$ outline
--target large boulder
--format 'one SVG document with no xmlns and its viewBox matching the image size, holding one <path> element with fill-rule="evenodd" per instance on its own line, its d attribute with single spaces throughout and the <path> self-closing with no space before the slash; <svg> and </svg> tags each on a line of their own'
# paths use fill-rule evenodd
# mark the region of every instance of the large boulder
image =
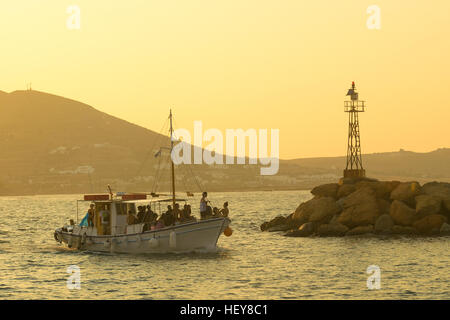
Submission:
<svg viewBox="0 0 450 320">
<path fill-rule="evenodd" d="M 345 197 L 356 191 L 356 186 L 353 184 L 342 184 L 339 188 L 337 194 L 337 198 L 340 199 Z"/>
<path fill-rule="evenodd" d="M 368 225 L 364 226 L 359 226 L 354 228 L 350 230 L 346 233 L 346 236 L 360 235 L 365 234 L 369 234 L 374 232 L 374 230 L 373 225 Z"/>
<path fill-rule="evenodd" d="M 389 199 L 391 192 L 397 187 L 399 183 L 388 181 L 366 181 L 364 180 L 356 183 L 356 188 L 368 187 L 372 189 L 375 193 L 377 198 L 384 199 Z"/>
<path fill-rule="evenodd" d="M 348 184 L 355 184 L 362 181 L 369 181 L 371 182 L 378 181 L 377 179 L 365 177 L 344 177 L 339 179 L 339 185 Z"/>
<path fill-rule="evenodd" d="M 373 225 L 380 214 L 379 208 L 375 194 L 375 193 L 370 187 L 362 187 L 342 200 L 343 211 L 338 218 L 338 222 L 343 224 L 350 228 L 372 224 Z"/>
<path fill-rule="evenodd" d="M 391 192 L 398 187 L 401 183 L 402 182 L 394 180 L 392 181 L 384 181 L 385 185 L 386 183 L 386 187 L 389 191 L 390 189 L 389 193 L 393 193 Z M 390 198 L 390 195 L 389 196 Z"/>
<path fill-rule="evenodd" d="M 275 218 L 268 222 L 264 222 L 260 227 L 261 231 L 271 231 L 271 228 L 273 232 L 274 230 L 274 228 L 282 226 L 287 226 L 287 218 L 281 215 L 276 217 Z M 284 231 L 282 230 L 277 230 L 280 231 Z"/>
<path fill-rule="evenodd" d="M 291 217 L 292 223 L 297 225 L 300 226 L 304 223 L 308 222 L 309 218 L 309 217 L 312 213 L 313 204 L 312 203 L 314 199 L 312 199 L 302 203 L 298 206 L 294 212 Z"/>
<path fill-rule="evenodd" d="M 316 197 L 326 197 L 337 198 L 337 193 L 339 188 L 339 184 L 335 183 L 331 183 L 329 184 L 325 184 L 317 186 L 311 190 L 311 193 Z"/>
<path fill-rule="evenodd" d="M 440 230 L 443 224 L 447 222 L 447 218 L 441 215 L 436 214 L 432 214 L 424 217 L 414 222 L 413 227 L 417 229 L 421 234 L 427 234 L 438 233 Z"/>
<path fill-rule="evenodd" d="M 408 206 L 404 203 L 402 201 L 394 200 L 391 205 L 390 208 L 390 214 L 395 224 L 403 226 L 411 226 L 416 219 L 416 211 Z"/>
<path fill-rule="evenodd" d="M 308 201 L 301 204 L 297 209 L 292 216 L 293 221 L 300 225 L 307 222 L 321 222 L 325 221 L 341 211 L 340 205 L 339 207 L 333 197 L 321 197 L 319 198 L 314 198 Z"/>
<path fill-rule="evenodd" d="M 440 213 L 442 200 L 441 198 L 436 196 L 424 194 L 425 195 L 420 195 L 415 197 L 416 205 L 416 210 L 417 216 L 421 218 L 427 215 Z"/>
<path fill-rule="evenodd" d="M 307 237 L 313 234 L 315 230 L 315 224 L 312 222 L 308 222 L 302 225 L 296 230 L 291 231 L 285 234 L 285 236 L 292 237 Z"/>
<path fill-rule="evenodd" d="M 337 214 L 341 211 L 341 207 L 338 205 L 334 199 L 330 197 L 328 197 L 324 198 L 318 199 L 317 203 L 317 207 L 315 209 L 312 213 L 309 219 L 310 222 L 320 222 L 329 221 L 333 216 Z"/>
<path fill-rule="evenodd" d="M 389 214 L 390 212 L 390 210 L 391 202 L 388 201 L 384 199 L 377 199 L 378 206 L 380 211 L 380 214 Z"/>
<path fill-rule="evenodd" d="M 285 225 L 290 227 L 290 229 L 296 229 L 301 225 L 297 223 L 293 220 L 294 211 L 293 213 L 292 213 L 286 217 L 286 223 Z"/>
<path fill-rule="evenodd" d="M 397 200 L 402 201 L 412 206 L 414 206 L 415 202 L 414 201 L 416 196 L 420 194 L 421 190 L 420 184 L 417 182 L 403 182 L 405 183 L 401 183 L 391 192 L 390 196 L 391 200 Z"/>
<path fill-rule="evenodd" d="M 394 222 L 390 215 L 388 214 L 382 214 L 377 220 L 374 227 L 375 232 L 380 233 L 390 233 L 393 226 L 394 226 Z"/>
<path fill-rule="evenodd" d="M 330 223 L 328 224 L 324 224 L 319 226 L 317 230 L 317 234 L 324 237 L 331 236 L 329 237 L 336 236 L 344 236 L 349 229 L 345 225 L 338 223 Z"/>
<path fill-rule="evenodd" d="M 442 204 L 445 209 L 450 212 L 450 183 L 436 182 L 429 182 L 431 183 L 426 183 L 422 188 L 424 194 L 431 195 L 439 198 L 442 200 Z"/>
<path fill-rule="evenodd" d="M 337 215 L 339 214 L 335 215 L 330 219 L 329 224 L 335 224 L 339 223 L 338 221 L 339 215 Z"/>
<path fill-rule="evenodd" d="M 262 231 L 274 232 L 287 231 L 292 229 L 292 226 L 288 224 L 282 224 L 281 225 L 273 226 L 268 228 L 268 229 Z"/>
</svg>

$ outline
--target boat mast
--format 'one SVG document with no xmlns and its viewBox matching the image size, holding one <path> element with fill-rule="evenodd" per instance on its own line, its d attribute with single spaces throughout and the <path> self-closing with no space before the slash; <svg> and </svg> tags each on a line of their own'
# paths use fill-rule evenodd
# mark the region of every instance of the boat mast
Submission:
<svg viewBox="0 0 450 320">
<path fill-rule="evenodd" d="M 171 167 L 172 187 L 172 208 L 174 211 L 175 207 L 175 180 L 174 169 L 174 165 L 172 157 L 173 144 L 173 133 L 172 116 L 172 112 L 170 108 L 170 117 L 169 115 L 170 123 L 170 134 L 171 146 L 170 151 Z"/>
</svg>

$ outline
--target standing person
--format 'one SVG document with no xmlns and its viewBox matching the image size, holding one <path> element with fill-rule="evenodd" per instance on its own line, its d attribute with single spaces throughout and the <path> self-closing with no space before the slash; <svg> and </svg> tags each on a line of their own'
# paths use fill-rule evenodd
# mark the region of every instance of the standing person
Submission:
<svg viewBox="0 0 450 320">
<path fill-rule="evenodd" d="M 93 227 L 94 225 L 95 206 L 94 203 L 91 203 L 90 205 L 90 209 L 88 209 L 88 227 Z"/>
<path fill-rule="evenodd" d="M 203 192 L 202 195 L 202 197 L 200 201 L 200 213 L 201 219 L 205 219 L 207 215 L 207 203 L 210 201 L 207 198 L 207 192 Z"/>
<path fill-rule="evenodd" d="M 108 206 L 105 204 L 103 209 L 100 213 L 100 217 L 102 226 L 103 235 L 106 235 L 110 233 L 109 227 L 110 219 L 110 214 Z"/>
</svg>

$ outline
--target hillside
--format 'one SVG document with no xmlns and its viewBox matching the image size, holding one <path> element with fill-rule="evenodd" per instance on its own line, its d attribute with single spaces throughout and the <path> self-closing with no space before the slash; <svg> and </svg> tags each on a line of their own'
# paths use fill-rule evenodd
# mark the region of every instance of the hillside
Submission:
<svg viewBox="0 0 450 320">
<path fill-rule="evenodd" d="M 0 92 L 0 151 L 0 195 L 104 192 L 107 184 L 111 184 L 115 190 L 140 191 L 153 191 L 158 160 L 153 155 L 160 146 L 169 144 L 168 138 L 152 131 L 99 111 L 88 105 L 62 97 L 36 91 L 15 91 L 10 93 Z M 198 184 L 190 174 L 194 172 L 203 188 L 210 191 L 296 189 L 308 189 L 318 184 L 333 181 L 340 177 L 345 163 L 345 157 L 330 157 L 288 160 L 281 160 L 279 173 L 274 176 L 260 176 L 258 166 L 252 165 L 181 166 L 177 168 L 177 190 L 199 191 Z M 369 176 L 382 179 L 407 179 L 423 181 L 434 180 L 450 181 L 450 149 L 441 149 L 428 153 L 417 153 L 405 151 L 364 155 L 363 160 Z M 158 190 L 168 189 L 168 167 L 159 172 L 163 178 Z"/>
<path fill-rule="evenodd" d="M 0 94 L 0 110 L 3 115 L 0 119 L 0 147 L 2 151 L 0 158 L 0 165 L 3 170 L 0 177 L 2 184 L 6 191 L 10 188 L 16 189 L 20 185 L 38 185 L 48 180 L 62 184 L 77 183 L 77 174 L 68 174 L 72 172 L 95 170 L 95 175 L 99 178 L 111 177 L 112 173 L 115 177 L 119 178 L 136 173 L 137 167 L 141 165 L 142 159 L 158 137 L 161 141 L 167 138 L 151 131 L 99 111 L 85 104 L 61 97 L 36 91 L 17 91 L 7 94 Z"/>
</svg>

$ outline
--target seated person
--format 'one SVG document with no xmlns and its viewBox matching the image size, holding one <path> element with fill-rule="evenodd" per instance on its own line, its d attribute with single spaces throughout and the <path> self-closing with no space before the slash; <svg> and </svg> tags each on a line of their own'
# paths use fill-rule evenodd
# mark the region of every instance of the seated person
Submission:
<svg viewBox="0 0 450 320">
<path fill-rule="evenodd" d="M 188 204 L 184 204 L 184 205 L 183 209 L 181 213 L 181 217 L 182 219 L 186 217 L 190 216 L 191 212 L 190 206 Z"/>
<path fill-rule="evenodd" d="M 229 213 L 228 204 L 228 202 L 226 202 L 223 205 L 223 207 L 220 211 L 221 215 L 224 217 L 228 217 Z"/>
<path fill-rule="evenodd" d="M 110 223 L 110 215 L 109 208 L 105 205 L 103 209 L 100 213 L 100 217 L 102 226 L 102 233 L 105 235 L 110 234 L 110 229 L 109 231 Z"/>
<path fill-rule="evenodd" d="M 164 213 L 162 214 L 159 220 L 161 220 L 164 222 L 164 226 L 169 226 L 175 223 L 175 220 L 172 208 L 170 205 L 167 206 L 168 210 Z"/>
<path fill-rule="evenodd" d="M 211 206 L 207 205 L 209 206 L 206 206 L 206 211 L 204 215 L 205 215 L 205 218 L 209 218 L 212 217 L 213 213 Z"/>
<path fill-rule="evenodd" d="M 161 220 L 164 222 L 164 226 L 170 226 L 174 224 L 175 223 L 175 219 L 172 211 L 168 211 L 162 215 L 160 219 Z"/>
<path fill-rule="evenodd" d="M 138 206 L 137 221 L 137 223 L 142 223 L 144 222 L 145 212 L 145 207 L 143 206 Z"/>
<path fill-rule="evenodd" d="M 164 222 L 162 218 L 162 217 L 156 221 L 156 223 L 151 226 L 151 230 L 155 230 L 164 228 L 165 226 Z"/>
<path fill-rule="evenodd" d="M 151 210 L 150 206 L 147 206 L 147 211 L 145 212 L 144 221 L 146 223 L 151 223 L 156 221 L 158 216 L 156 213 Z"/>
<path fill-rule="evenodd" d="M 147 215 L 151 221 L 156 221 L 156 219 L 158 215 L 157 213 L 153 212 L 150 205 L 147 205 L 146 207 L 146 211 Z"/>
<path fill-rule="evenodd" d="M 192 220 L 196 220 L 194 216 L 191 215 L 191 206 L 187 204 L 185 204 L 183 209 L 181 213 L 181 219 L 179 219 L 183 222 L 192 221 Z"/>
<path fill-rule="evenodd" d="M 136 223 L 137 221 L 137 219 L 131 210 L 129 210 L 127 216 L 127 223 L 128 225 L 132 225 Z"/>
<path fill-rule="evenodd" d="M 179 220 L 181 217 L 181 211 L 179 207 L 179 204 L 177 203 L 176 202 L 174 207 L 173 214 L 173 215 L 176 220 Z"/>
</svg>

